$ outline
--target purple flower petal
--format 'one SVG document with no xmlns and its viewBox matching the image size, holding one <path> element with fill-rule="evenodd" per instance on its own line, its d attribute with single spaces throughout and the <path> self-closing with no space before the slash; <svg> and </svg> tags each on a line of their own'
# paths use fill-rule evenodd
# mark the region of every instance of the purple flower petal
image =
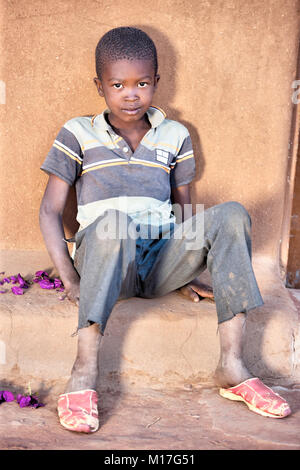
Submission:
<svg viewBox="0 0 300 470">
<path fill-rule="evenodd" d="M 37 397 L 32 395 L 26 396 L 19 394 L 17 397 L 17 401 L 19 405 L 21 408 L 29 406 L 36 408 L 40 407 L 45 406 L 44 404 L 39 402 Z"/>
<path fill-rule="evenodd" d="M 22 397 L 19 403 L 19 404 L 21 408 L 26 407 L 30 405 L 30 397 Z"/>
<path fill-rule="evenodd" d="M 20 407 L 30 406 L 31 398 L 30 396 L 25 396 L 21 398 L 20 403 Z"/>
<path fill-rule="evenodd" d="M 9 391 L 2 390 L 1 392 L 0 390 L 0 403 L 1 403 L 5 402 L 3 401 L 10 402 L 14 400 L 14 395 Z"/>
<path fill-rule="evenodd" d="M 47 272 L 42 270 L 38 271 L 35 273 L 35 276 L 40 277 L 44 277 L 48 278 L 49 276 Z"/>
<path fill-rule="evenodd" d="M 3 279 L 3 283 L 10 283 L 11 281 L 9 277 L 7 277 Z"/>
<path fill-rule="evenodd" d="M 44 280 L 39 281 L 39 284 L 41 288 L 46 289 L 53 289 L 54 287 L 54 283 L 53 283 L 49 280 L 48 279 L 44 279 Z"/>
<path fill-rule="evenodd" d="M 18 282 L 18 278 L 15 276 L 10 276 L 10 278 L 11 282 L 15 284 L 16 283 Z"/>
<path fill-rule="evenodd" d="M 22 288 L 17 286 L 15 286 L 11 288 L 11 292 L 12 290 L 13 294 L 18 295 L 23 295 L 23 293 L 24 293 Z"/>
<path fill-rule="evenodd" d="M 3 294 L 7 292 L 7 289 L 1 289 L 0 292 L 0 294 Z"/>
<path fill-rule="evenodd" d="M 3 397 L 6 402 L 9 402 L 14 401 L 14 396 L 12 392 L 8 391 L 4 391 L 3 393 Z"/>
<path fill-rule="evenodd" d="M 26 282 L 23 277 L 22 277 L 20 273 L 19 273 L 17 278 L 20 285 L 20 287 L 24 287 L 27 288 L 28 286 Z"/>
<path fill-rule="evenodd" d="M 38 401 L 38 398 L 36 396 L 32 396 L 31 394 L 31 401 L 30 405 L 34 407 L 35 408 L 42 407 L 46 405 Z"/>
<path fill-rule="evenodd" d="M 59 279 L 55 278 L 54 280 L 54 284 L 55 288 L 62 287 L 62 281 Z"/>
<path fill-rule="evenodd" d="M 30 396 L 23 396 L 19 394 L 17 398 L 17 401 L 20 407 L 22 408 L 28 406 L 29 406 L 31 400 Z"/>
<path fill-rule="evenodd" d="M 41 271 L 37 271 L 35 274 L 36 276 L 40 276 L 46 271 L 39 270 Z"/>
</svg>

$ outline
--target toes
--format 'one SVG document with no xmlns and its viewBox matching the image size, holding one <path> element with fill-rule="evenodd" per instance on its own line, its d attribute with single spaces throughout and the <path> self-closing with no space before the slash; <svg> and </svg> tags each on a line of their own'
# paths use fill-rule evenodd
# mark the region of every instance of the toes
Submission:
<svg viewBox="0 0 300 470">
<path fill-rule="evenodd" d="M 186 287 L 182 287 L 180 290 L 181 293 L 192 300 L 192 301 L 197 302 L 199 301 L 199 297 L 198 295 L 191 287 L 185 286 Z"/>
</svg>

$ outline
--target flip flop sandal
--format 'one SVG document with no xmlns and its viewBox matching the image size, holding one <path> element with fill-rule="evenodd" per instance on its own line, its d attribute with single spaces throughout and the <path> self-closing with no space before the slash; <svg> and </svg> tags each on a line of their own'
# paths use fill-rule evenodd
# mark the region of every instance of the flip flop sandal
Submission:
<svg viewBox="0 0 300 470">
<path fill-rule="evenodd" d="M 234 387 L 226 389 L 221 388 L 219 391 L 220 395 L 228 399 L 236 401 L 243 401 L 248 406 L 250 410 L 263 416 L 275 418 L 283 418 L 291 414 L 291 410 L 287 402 L 280 396 L 271 389 L 265 385 L 257 378 L 251 378 Z"/>
<path fill-rule="evenodd" d="M 81 390 L 83 391 L 65 393 L 59 396 L 57 408 L 60 422 L 66 429 L 78 432 L 91 433 L 97 431 L 99 426 L 97 402 L 98 400 L 96 390 Z"/>
</svg>

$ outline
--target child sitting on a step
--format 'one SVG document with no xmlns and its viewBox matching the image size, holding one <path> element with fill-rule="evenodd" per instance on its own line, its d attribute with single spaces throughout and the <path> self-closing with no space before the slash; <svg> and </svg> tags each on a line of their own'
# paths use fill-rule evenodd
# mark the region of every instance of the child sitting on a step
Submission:
<svg viewBox="0 0 300 470">
<path fill-rule="evenodd" d="M 156 47 L 147 34 L 137 28 L 121 27 L 107 32 L 98 43 L 96 50 L 96 68 L 97 76 L 94 80 L 99 94 L 106 102 L 107 110 L 95 116 L 73 118 L 64 124 L 41 168 L 50 175 L 40 209 L 40 224 L 47 248 L 63 282 L 69 300 L 79 305 L 78 337 L 78 352 L 66 390 L 59 398 L 58 409 L 61 424 L 70 430 L 82 432 L 95 432 L 99 425 L 97 403 L 98 348 L 108 319 L 117 300 L 135 296 L 147 298 L 163 295 L 180 288 L 191 297 L 197 294 L 208 297 L 214 296 L 218 318 L 221 352 L 215 379 L 222 395 L 233 400 L 242 400 L 254 411 L 263 415 L 280 418 L 291 414 L 288 404 L 248 371 L 242 359 L 242 335 L 246 312 L 263 304 L 251 264 L 251 220 L 245 208 L 237 202 L 228 202 L 210 208 L 178 222 L 172 210 L 172 203 L 182 208 L 183 218 L 185 206 L 191 204 L 189 186 L 195 175 L 195 164 L 191 140 L 188 130 L 180 123 L 167 118 L 162 109 L 152 106 L 152 100 L 159 81 Z M 70 257 L 64 238 L 62 217 L 70 186 L 76 184 L 79 230 L 76 234 L 76 248 L 74 260 Z M 204 286 L 197 287 L 197 276 L 207 268 L 211 272 L 214 293 Z"/>
</svg>

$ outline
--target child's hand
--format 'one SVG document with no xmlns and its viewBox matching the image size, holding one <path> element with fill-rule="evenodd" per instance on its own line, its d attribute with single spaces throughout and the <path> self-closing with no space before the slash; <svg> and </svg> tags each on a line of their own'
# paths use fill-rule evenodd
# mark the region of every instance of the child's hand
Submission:
<svg viewBox="0 0 300 470">
<path fill-rule="evenodd" d="M 79 278 L 78 280 L 71 282 L 65 282 L 64 284 L 65 290 L 65 294 L 68 299 L 69 300 L 73 303 L 74 303 L 78 306 L 79 306 L 80 292 L 80 285 Z"/>
<path fill-rule="evenodd" d="M 191 300 L 195 302 L 199 302 L 199 296 L 203 298 L 208 298 L 214 300 L 213 289 L 209 286 L 200 282 L 197 278 L 192 281 L 186 285 L 179 289 L 179 292 L 185 296 L 190 298 Z"/>
</svg>

